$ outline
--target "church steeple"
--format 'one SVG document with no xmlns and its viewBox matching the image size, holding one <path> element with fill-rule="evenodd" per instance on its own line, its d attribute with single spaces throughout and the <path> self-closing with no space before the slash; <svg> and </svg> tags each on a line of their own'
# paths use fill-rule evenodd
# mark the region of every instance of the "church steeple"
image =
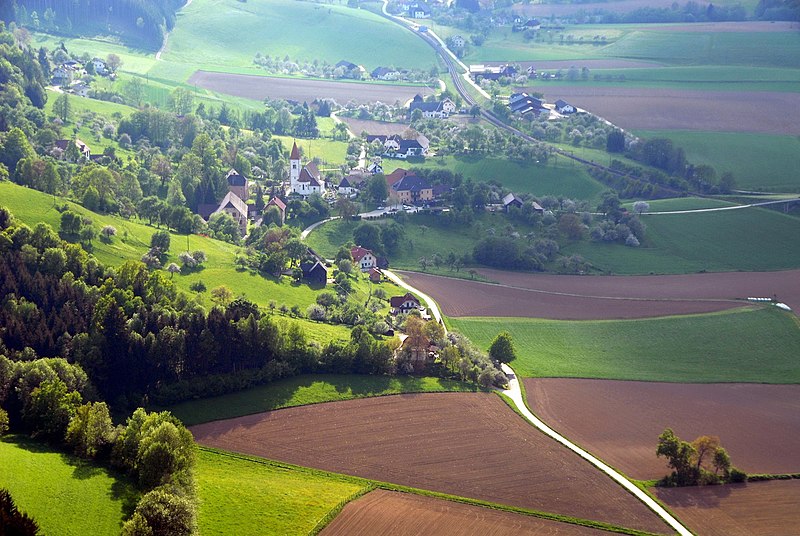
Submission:
<svg viewBox="0 0 800 536">
<path fill-rule="evenodd" d="M 299 150 L 295 141 L 294 140 L 290 156 L 290 191 L 297 192 L 297 184 L 300 174 L 301 167 Z"/>
</svg>

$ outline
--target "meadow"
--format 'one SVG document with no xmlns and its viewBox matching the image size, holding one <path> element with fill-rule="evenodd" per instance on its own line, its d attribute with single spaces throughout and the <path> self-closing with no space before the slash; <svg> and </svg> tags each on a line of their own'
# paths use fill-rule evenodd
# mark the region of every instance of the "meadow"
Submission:
<svg viewBox="0 0 800 536">
<path fill-rule="evenodd" d="M 123 520 L 133 511 L 140 494 L 128 479 L 105 468 L 61 452 L 21 435 L 12 435 L 0 439 L 0 487 L 9 490 L 18 508 L 34 518 L 39 525 L 43 534 L 71 536 L 96 535 L 119 535 Z"/>
<path fill-rule="evenodd" d="M 306 535 L 332 511 L 359 494 L 371 489 L 371 484 L 364 480 L 272 462 L 262 459 L 200 447 L 198 452 L 196 474 L 198 501 L 198 526 L 200 534 L 275 535 Z"/>
<path fill-rule="evenodd" d="M 498 318 L 466 317 L 449 319 L 450 326 L 466 335 L 480 347 L 487 348 L 499 331 L 508 330 L 513 338 L 518 357 L 510 364 L 521 377 L 558 377 L 705 383 L 721 382 L 800 383 L 800 370 L 796 363 L 796 356 L 800 354 L 800 328 L 794 315 L 772 308 L 742 308 L 718 313 L 632 320 L 562 321 L 519 318 Z"/>
<path fill-rule="evenodd" d="M 733 173 L 737 184 L 737 188 L 747 190 L 800 193 L 800 179 L 796 171 L 800 166 L 800 138 L 792 136 L 746 133 L 672 131 L 636 131 L 635 135 L 647 138 L 660 137 L 669 139 L 684 149 L 688 160 L 696 164 L 709 164 L 717 170 L 718 175 L 727 172 Z"/>
<path fill-rule="evenodd" d="M 461 173 L 465 180 L 482 181 L 494 180 L 516 193 L 531 193 L 537 196 L 551 195 L 583 200 L 596 200 L 605 188 L 602 184 L 590 177 L 584 167 L 565 159 L 557 159 L 544 165 L 529 163 L 519 163 L 497 158 L 485 158 L 465 156 L 428 157 L 424 163 L 411 165 L 428 169 L 447 169 L 455 173 Z M 395 167 L 395 162 L 387 160 L 383 164 L 388 173 Z M 396 161 L 397 167 L 408 167 L 402 162 Z"/>
<path fill-rule="evenodd" d="M 245 390 L 216 397 L 188 401 L 166 408 L 189 426 L 211 421 L 226 419 L 279 409 L 304 405 L 406 393 L 435 392 L 472 392 L 477 390 L 477 386 L 433 377 L 379 376 L 317 374 L 289 378 Z"/>
</svg>

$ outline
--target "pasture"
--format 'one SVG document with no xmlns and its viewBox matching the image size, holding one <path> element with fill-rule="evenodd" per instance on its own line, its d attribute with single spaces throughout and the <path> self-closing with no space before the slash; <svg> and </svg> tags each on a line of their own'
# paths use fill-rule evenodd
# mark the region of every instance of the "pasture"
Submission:
<svg viewBox="0 0 800 536">
<path fill-rule="evenodd" d="M 295 467 L 291 467 L 259 459 L 201 448 L 198 453 L 196 471 L 198 503 L 198 526 L 200 534 L 275 535 L 306 535 L 331 511 L 344 501 L 368 487 L 369 483 L 358 479 Z"/>
<path fill-rule="evenodd" d="M 733 173 L 739 189 L 750 190 L 800 193 L 800 180 L 796 172 L 800 167 L 800 140 L 797 136 L 728 132 L 658 131 L 635 131 L 636 135 L 648 138 L 659 137 L 671 139 L 676 145 L 683 148 L 689 161 L 696 164 L 705 164 L 713 166 L 719 175 L 725 172 Z"/>
<path fill-rule="evenodd" d="M 403 536 L 411 534 L 490 534 L 494 536 L 514 536 L 522 532 L 528 534 L 546 534 L 552 536 L 599 536 L 607 532 L 582 526 L 541 519 L 536 517 L 496 510 L 424 496 L 377 489 L 347 504 L 339 515 L 320 533 L 324 536 L 371 536 L 377 534 L 384 536 Z"/>
<path fill-rule="evenodd" d="M 277 0 L 243 3 L 232 0 L 195 0 L 179 12 L 175 29 L 170 36 L 163 58 L 167 61 L 226 69 L 232 67 L 253 68 L 253 58 L 257 52 L 275 57 L 287 56 L 294 60 L 311 61 L 315 59 L 333 64 L 345 59 L 371 70 L 380 65 L 391 65 L 408 68 L 430 69 L 436 62 L 433 50 L 410 32 L 371 12 L 334 5 Z"/>
<path fill-rule="evenodd" d="M 434 377 L 378 376 L 316 374 L 289 378 L 241 391 L 220 396 L 188 401 L 166 408 L 188 426 L 284 408 L 329 402 L 416 392 L 473 392 L 478 390 L 474 385 Z"/>
<path fill-rule="evenodd" d="M 568 437 L 632 478 L 646 480 L 662 478 L 667 472 L 666 460 L 655 456 L 656 439 L 666 427 L 672 428 L 679 437 L 689 442 L 702 435 L 718 436 L 731 457 L 733 465 L 748 473 L 786 474 L 800 472 L 800 385 L 775 385 L 731 383 L 717 384 L 670 383 L 554 378 L 529 378 L 524 381 L 528 404 L 539 417 Z"/>
<path fill-rule="evenodd" d="M 444 393 L 400 395 L 291 408 L 195 426 L 190 429 L 200 444 L 320 469 L 522 508 L 605 522 L 619 526 L 660 533 L 668 532 L 666 525 L 641 503 L 609 479 L 515 415 L 498 396 L 488 393 Z"/>
<path fill-rule="evenodd" d="M 792 534 L 797 532 L 797 505 L 800 501 L 800 480 L 759 482 L 721 486 L 710 486 L 675 488 L 658 488 L 654 490 L 655 496 L 661 501 L 695 533 L 710 536 L 771 536 L 781 534 Z"/>
<path fill-rule="evenodd" d="M 103 536 L 119 535 L 123 521 L 132 513 L 139 498 L 138 491 L 128 479 L 96 464 L 66 454 L 21 435 L 13 435 L 0 438 L 0 487 L 9 490 L 18 508 L 34 518 L 40 526 L 42 533 L 69 536 L 82 536 L 88 534 Z"/>
<path fill-rule="evenodd" d="M 461 332 L 480 347 L 487 348 L 498 333 L 506 329 L 512 334 L 519 357 L 511 364 L 521 377 L 554 377 L 709 383 L 715 382 L 800 383 L 800 371 L 795 358 L 800 354 L 800 332 L 795 315 L 772 308 L 741 308 L 716 313 L 630 320 L 604 320 L 564 321 L 522 318 L 465 317 L 448 319 L 452 328 Z"/>
</svg>

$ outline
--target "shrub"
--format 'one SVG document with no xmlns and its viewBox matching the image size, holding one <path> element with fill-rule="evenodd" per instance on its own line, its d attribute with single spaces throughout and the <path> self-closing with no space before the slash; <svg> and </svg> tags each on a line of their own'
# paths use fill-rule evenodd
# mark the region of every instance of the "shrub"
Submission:
<svg viewBox="0 0 800 536">
<path fill-rule="evenodd" d="M 744 472 L 735 467 L 730 470 L 728 481 L 732 483 L 740 483 L 747 482 L 749 476 Z"/>
<path fill-rule="evenodd" d="M 133 516 L 123 527 L 122 534 L 126 536 L 154 535 L 161 534 L 173 536 L 188 536 L 194 533 L 196 529 L 195 514 L 195 508 L 191 502 L 185 498 L 162 489 L 156 489 L 144 495 L 137 506 Z"/>
<path fill-rule="evenodd" d="M 9 428 L 9 420 L 8 413 L 0 407 L 0 436 L 1 436 L 8 432 Z"/>
<path fill-rule="evenodd" d="M 201 293 L 206 291 L 207 289 L 206 285 L 202 281 L 199 281 L 192 283 L 189 288 L 193 291 L 196 292 Z"/>
</svg>

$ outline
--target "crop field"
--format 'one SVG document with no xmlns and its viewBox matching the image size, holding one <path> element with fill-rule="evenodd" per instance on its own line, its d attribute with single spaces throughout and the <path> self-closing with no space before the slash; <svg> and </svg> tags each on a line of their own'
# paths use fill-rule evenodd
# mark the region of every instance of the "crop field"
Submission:
<svg viewBox="0 0 800 536">
<path fill-rule="evenodd" d="M 656 496 L 695 533 L 707 536 L 770 536 L 796 534 L 798 517 L 797 506 L 800 502 L 800 479 L 789 481 L 773 481 L 731 485 L 676 488 L 659 488 L 655 490 Z"/>
<path fill-rule="evenodd" d="M 261 460 L 201 448 L 198 453 L 196 473 L 198 503 L 198 528 L 203 535 L 223 534 L 250 535 L 307 535 L 321 519 L 343 501 L 364 489 L 368 483 L 351 478 L 300 468 L 284 466 Z"/>
<path fill-rule="evenodd" d="M 636 131 L 637 135 L 645 137 L 666 137 L 684 149 L 688 160 L 696 164 L 707 164 L 713 166 L 719 174 L 726 172 L 733 172 L 739 189 L 765 191 L 800 192 L 800 180 L 796 171 L 800 166 L 800 138 L 793 136 L 765 134 L 721 132 L 659 131 Z"/>
<path fill-rule="evenodd" d="M 553 521 L 423 496 L 389 491 L 379 489 L 347 504 L 342 511 L 320 534 L 324 536 L 371 536 L 378 534 L 385 536 L 403 536 L 411 534 L 460 534 L 502 536 L 515 536 L 522 534 L 560 536 L 599 536 L 608 532 L 586 527 Z"/>
<path fill-rule="evenodd" d="M 600 116 L 625 129 L 654 130 L 690 130 L 795 135 L 800 134 L 800 94 L 774 92 L 709 91 L 665 89 L 655 88 L 603 87 L 576 85 L 544 85 L 540 83 L 532 87 L 521 88 L 525 91 L 545 91 L 549 100 L 564 99 L 577 106 Z"/>
<path fill-rule="evenodd" d="M 400 377 L 324 374 L 326 375 L 305 375 L 285 379 L 249 389 L 220 396 L 188 401 L 166 408 L 188 426 L 213 421 L 227 419 L 284 408 L 328 402 L 415 392 L 473 392 L 477 390 L 475 385 L 432 377 Z"/>
<path fill-rule="evenodd" d="M 362 477 L 519 507 L 608 522 L 616 525 L 662 533 L 668 528 L 642 504 L 613 482 L 543 435 L 513 413 L 498 396 L 487 393 L 446 393 L 401 395 L 306 406 L 195 426 L 190 429 L 198 442 L 204 445 Z"/>
<path fill-rule="evenodd" d="M 800 371 L 793 358 L 800 350 L 800 331 L 793 315 L 775 310 L 740 310 L 714 314 L 620 321 L 554 321 L 512 318 L 469 318 L 451 319 L 452 326 L 471 338 L 477 344 L 486 348 L 497 333 L 507 329 L 517 342 L 519 358 L 514 364 L 520 376 L 594 378 L 680 382 L 744 382 L 795 383 L 800 381 Z"/>
<path fill-rule="evenodd" d="M 743 299 L 750 297 L 771 297 L 775 295 L 795 310 L 800 310 L 800 272 L 796 270 L 779 272 L 697 274 L 673 276 L 572 276 L 515 272 L 481 269 L 480 273 L 490 281 L 497 281 L 502 285 L 440 277 L 416 272 L 402 272 L 406 281 L 435 299 L 445 315 L 456 317 L 517 317 L 574 320 L 637 318 L 723 310 L 744 305 Z"/>
<path fill-rule="evenodd" d="M 103 536 L 118 535 L 124 519 L 132 512 L 139 498 L 136 488 L 125 478 L 106 469 L 63 453 L 23 436 L 7 436 L 0 441 L 0 488 L 8 489 L 18 508 L 35 519 L 44 534 L 71 536 L 82 536 L 88 534 Z"/>
<path fill-rule="evenodd" d="M 521 377 L 559 377 L 681 382 L 727 382 L 800 383 L 800 368 L 795 360 L 800 353 L 800 331 L 794 314 L 770 308 L 757 310 L 740 309 L 705 315 L 689 315 L 636 320 L 576 321 L 563 321 L 517 318 L 478 317 L 450 318 L 450 324 L 482 348 L 488 348 L 494 337 L 503 330 L 509 331 L 514 339 L 518 356 L 512 365 Z"/>
<path fill-rule="evenodd" d="M 341 120 L 347 124 L 351 132 L 358 136 L 363 132 L 374 135 L 389 135 L 396 134 L 401 135 L 408 129 L 408 125 L 403 123 L 396 123 L 368 120 L 364 120 L 347 117 L 340 117 Z"/>
<path fill-rule="evenodd" d="M 283 99 L 311 102 L 316 99 L 331 98 L 342 104 L 354 100 L 360 104 L 380 101 L 392 104 L 396 101 L 406 102 L 417 94 L 428 95 L 432 93 L 429 88 L 417 86 L 331 81 L 296 78 L 288 78 L 206 71 L 199 70 L 192 74 L 187 83 L 217 92 L 243 98 L 261 101 L 266 98 Z"/>
<path fill-rule="evenodd" d="M 163 58 L 168 61 L 224 68 L 233 67 L 253 67 L 253 59 L 256 53 L 282 58 L 288 55 L 292 60 L 311 61 L 315 59 L 333 64 L 343 59 L 363 66 L 370 70 L 380 65 L 410 68 L 430 69 L 436 62 L 433 50 L 410 32 L 369 11 L 348 8 L 343 6 L 284 0 L 273 0 L 243 3 L 232 0 L 195 0 L 179 12 L 175 29 L 171 35 Z"/>
<path fill-rule="evenodd" d="M 465 179 L 476 181 L 485 181 L 494 180 L 516 193 L 531 193 L 538 196 L 551 195 L 576 199 L 595 200 L 605 188 L 602 184 L 590 177 L 584 168 L 569 161 L 560 160 L 543 165 L 538 165 L 533 163 L 523 164 L 502 159 L 469 157 L 470 156 L 448 156 L 443 158 L 428 158 L 419 167 L 434 169 L 447 169 L 463 175 Z M 384 167 L 387 172 L 392 169 L 391 160 L 384 160 Z M 403 162 L 397 161 L 398 166 L 411 167 Z"/>
<path fill-rule="evenodd" d="M 661 478 L 669 472 L 665 459 L 655 457 L 655 447 L 659 434 L 669 426 L 684 440 L 691 441 L 702 435 L 717 435 L 732 458 L 733 465 L 748 473 L 800 473 L 800 385 L 728 384 L 695 384 L 551 378 L 525 379 L 528 404 L 537 415 L 560 432 L 632 478 L 645 480 Z"/>
</svg>

